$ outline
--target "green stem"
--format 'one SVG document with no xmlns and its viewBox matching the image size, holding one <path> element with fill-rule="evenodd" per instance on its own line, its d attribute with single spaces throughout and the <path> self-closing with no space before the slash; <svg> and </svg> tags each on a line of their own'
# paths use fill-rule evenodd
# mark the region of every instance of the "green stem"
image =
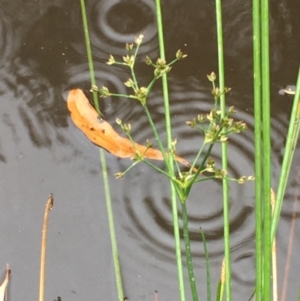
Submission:
<svg viewBox="0 0 300 301">
<path fill-rule="evenodd" d="M 111 200 L 109 184 L 107 170 L 105 155 L 104 151 L 100 151 L 100 158 L 102 166 L 102 170 L 104 186 L 105 193 L 106 199 L 106 203 L 108 216 L 110 233 L 111 242 L 113 259 L 114 265 L 116 282 L 119 301 L 123 301 L 124 300 L 124 296 L 123 292 L 121 272 L 119 258 L 115 229 L 114 224 L 114 220 L 112 204 Z"/>
<path fill-rule="evenodd" d="M 134 69 L 135 61 L 131 67 L 130 65 L 131 76 L 132 74 L 132 79 L 134 83 L 134 90 L 138 89 L 138 84 L 135 73 Z M 136 59 L 140 46 L 140 44 L 137 44 L 135 50 L 134 56 L 134 60 Z"/>
<path fill-rule="evenodd" d="M 213 176 L 209 176 L 201 178 L 195 181 L 194 183 L 198 183 L 210 180 L 215 180 L 216 178 L 214 174 Z M 237 180 L 233 178 L 232 180 L 235 181 L 233 180 Z"/>
<path fill-rule="evenodd" d="M 270 196 L 271 188 L 271 154 L 270 111 L 270 79 L 269 56 L 269 0 L 263 0 L 261 3 L 261 37 L 262 69 L 262 115 L 263 129 L 262 133 L 263 137 L 263 193 L 263 238 L 264 242 L 263 249 L 264 250 L 263 255 L 263 299 L 268 301 L 271 297 L 271 251 L 272 247 L 271 238 L 271 219 L 272 221 Z"/>
<path fill-rule="evenodd" d="M 147 87 L 147 88 L 149 92 L 147 93 L 149 93 L 157 79 L 155 76 Z"/>
<path fill-rule="evenodd" d="M 121 94 L 113 93 L 109 93 L 109 96 L 112 96 L 121 98 L 122 97 L 126 98 L 133 99 L 137 100 L 137 98 L 126 94 Z"/>
<path fill-rule="evenodd" d="M 196 173 L 196 177 L 194 181 L 193 182 L 195 181 L 197 177 L 204 167 L 204 166 L 206 163 L 206 161 L 209 156 L 216 141 L 217 140 L 213 140 L 210 144 L 208 151 L 207 151 L 205 156 L 201 163 L 200 167 L 198 168 L 198 172 Z M 190 173 L 193 170 L 204 148 L 206 144 L 207 143 L 203 143 L 196 156 L 190 169 Z M 216 133 L 215 137 L 218 137 L 220 133 L 223 129 L 223 131 L 226 130 L 222 128 Z"/>
<path fill-rule="evenodd" d="M 289 128 L 287 136 L 285 150 L 284 155 L 278 187 L 277 195 L 275 205 L 273 220 L 272 219 L 271 237 L 272 243 L 274 239 L 279 219 L 282 205 L 285 191 L 292 162 L 295 150 L 295 146 L 298 139 L 299 134 L 300 116 L 300 109 L 299 105 L 300 99 L 300 69 L 299 67 L 298 74 L 296 92 L 294 98 L 293 106 L 291 115 L 290 119 Z"/>
<path fill-rule="evenodd" d="M 184 277 L 182 267 L 182 259 L 180 242 L 179 223 L 178 217 L 176 195 L 175 188 L 171 180 L 170 183 L 171 197 L 172 207 L 173 223 L 175 243 L 175 247 L 177 268 L 177 273 L 179 285 L 180 299 L 181 301 L 185 301 Z M 167 75 L 165 73 L 162 77 L 164 102 L 165 116 L 168 149 L 171 149 L 172 137 L 171 130 L 170 113 L 168 92 Z M 166 62 L 165 56 L 162 15 L 161 6 L 160 0 L 155 0 L 156 6 L 156 14 L 158 34 L 159 45 L 160 53 L 160 58 Z M 169 156 L 168 160 L 169 170 L 172 177 L 174 176 L 173 160 L 173 156 Z"/>
<path fill-rule="evenodd" d="M 225 262 L 226 284 L 225 282 L 226 290 L 226 300 L 231 301 L 231 275 L 230 252 L 230 228 L 229 205 L 229 191 L 228 180 L 225 176 L 222 181 L 223 185 L 223 205 L 224 227 L 224 240 Z M 221 0 L 216 0 L 216 12 L 217 32 L 218 54 L 219 78 L 219 87 L 221 91 L 225 90 L 224 64 L 223 34 L 222 28 L 222 9 Z M 227 144 L 222 142 L 222 166 L 223 170 L 228 170 L 227 153 Z M 225 93 L 222 93 L 220 97 L 221 117 L 224 118 L 226 113 Z M 222 131 L 226 131 L 225 127 Z"/>
<path fill-rule="evenodd" d="M 174 64 L 179 60 L 177 59 L 175 59 L 169 63 L 168 62 L 168 66 L 172 66 Z"/>
<path fill-rule="evenodd" d="M 166 176 L 167 178 L 172 179 L 168 173 L 163 170 L 159 168 L 155 165 L 151 163 L 151 162 L 147 160 L 143 160 L 144 163 L 151 167 L 158 172 Z"/>
<path fill-rule="evenodd" d="M 183 233 L 185 245 L 186 258 L 187 262 L 188 273 L 189 279 L 192 295 L 193 301 L 198 301 L 198 295 L 196 286 L 196 282 L 194 272 L 192 259 L 190 241 L 189 235 L 188 216 L 186 205 L 186 202 L 182 202 L 184 203 L 181 203 L 182 210 L 183 226 Z"/>
<path fill-rule="evenodd" d="M 168 149 L 171 149 L 172 138 L 171 127 L 170 111 L 169 100 L 168 83 L 167 79 L 167 75 L 166 73 L 162 75 L 163 93 L 164 101 L 165 115 L 165 119 L 167 135 L 167 139 Z M 158 37 L 159 41 L 160 57 L 162 60 L 166 61 L 164 44 L 163 27 L 162 14 L 161 9 L 161 5 L 160 0 L 156 0 L 156 11 L 157 17 Z"/>
<path fill-rule="evenodd" d="M 116 281 L 119 301 L 123 301 L 124 296 L 123 291 L 121 273 L 120 269 L 119 256 L 117 246 L 115 230 L 114 225 L 112 205 L 110 194 L 106 163 L 104 150 L 100 148 L 100 158 L 102 165 L 103 178 L 108 215 L 112 250 L 114 264 Z M 92 86 L 96 86 L 95 72 L 94 71 L 92 54 L 89 35 L 87 18 L 86 15 L 85 3 L 84 0 L 80 0 L 85 38 L 89 67 L 90 77 Z M 93 92 L 93 97 L 96 109 L 101 114 L 96 91 Z"/>
<path fill-rule="evenodd" d="M 143 105 L 144 110 L 147 116 L 149 123 L 154 134 L 155 138 L 160 150 L 161 151 L 165 162 L 169 170 L 170 170 L 170 166 L 168 158 L 173 156 L 167 156 L 165 149 L 162 143 L 158 133 L 156 127 L 154 123 L 151 115 L 146 105 Z"/>
<path fill-rule="evenodd" d="M 96 82 L 94 70 L 92 54 L 89 33 L 85 4 L 84 0 L 80 0 L 81 7 L 82 17 L 84 32 L 86 48 L 88 61 L 90 76 L 91 84 L 92 86 L 96 86 Z M 95 107 L 99 114 L 101 114 L 100 109 L 99 103 L 96 91 L 93 91 L 93 98 Z"/>
<path fill-rule="evenodd" d="M 203 170 L 207 160 L 211 152 L 214 145 L 214 143 L 211 143 L 201 163 L 197 171 L 193 177 L 192 181 L 190 181 L 189 186 L 186 190 L 186 196 L 185 200 L 187 198 L 191 188 L 193 185 L 197 180 L 198 176 L 202 170 Z"/>
<path fill-rule="evenodd" d="M 200 157 L 205 146 L 205 143 L 202 143 L 202 145 L 199 150 L 198 153 L 195 158 L 191 167 L 190 168 L 189 172 L 190 170 L 190 174 L 191 173 L 195 167 L 195 165 L 196 165 L 199 158 Z"/>
<path fill-rule="evenodd" d="M 138 83 L 135 75 L 134 68 L 131 67 L 130 69 L 132 78 L 134 84 L 133 89 L 136 90 L 138 89 Z"/>
<path fill-rule="evenodd" d="M 122 172 L 123 176 L 127 173 L 134 167 L 138 164 L 140 163 L 140 161 L 136 161 L 132 163 L 126 170 Z"/>
<path fill-rule="evenodd" d="M 254 119 L 255 125 L 254 129 L 255 137 L 255 244 L 256 254 L 255 258 L 256 262 L 256 266 L 255 270 L 256 274 L 255 299 L 258 301 L 262 301 L 262 246 L 263 248 L 262 241 L 262 160 L 261 155 L 262 151 L 261 140 L 261 135 L 262 131 L 261 126 L 262 115 L 261 110 L 261 101 L 262 103 L 261 94 L 261 40 L 260 15 L 260 0 L 253 0 L 252 2 L 253 10 L 252 8 L 253 16 L 252 14 L 253 22 L 253 49 L 254 75 L 253 79 L 254 97 Z"/>
</svg>

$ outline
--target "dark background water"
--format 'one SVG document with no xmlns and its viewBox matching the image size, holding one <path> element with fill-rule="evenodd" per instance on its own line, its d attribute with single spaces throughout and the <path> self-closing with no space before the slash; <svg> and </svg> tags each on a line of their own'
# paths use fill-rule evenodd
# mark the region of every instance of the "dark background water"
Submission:
<svg viewBox="0 0 300 301">
<path fill-rule="evenodd" d="M 0 222 L 1 240 L 0 264 L 4 270 L 6 261 L 11 264 L 12 276 L 9 286 L 9 300 L 35 300 L 38 294 L 41 228 L 45 203 L 50 192 L 54 193 L 55 205 L 50 215 L 47 257 L 46 300 L 53 300 L 61 295 L 62 300 L 117 300 L 98 148 L 90 143 L 71 121 L 65 102 L 66 91 L 75 87 L 89 89 L 89 76 L 84 41 L 79 1 L 1 1 L 0 24 L 0 88 L 1 116 L 0 136 L 1 200 Z M 153 300 L 153 291 L 158 289 L 160 300 L 178 300 L 177 279 L 173 246 L 171 213 L 167 181 L 144 165 L 139 165 L 123 179 L 115 180 L 113 174 L 129 166 L 130 160 L 120 160 L 106 153 L 113 202 L 125 293 L 132 300 Z M 198 134 L 184 124 L 197 114 L 209 111 L 212 100 L 206 74 L 217 70 L 216 47 L 215 10 L 213 1 L 169 1 L 163 1 L 163 11 L 167 56 L 170 60 L 180 47 L 189 57 L 175 65 L 170 76 L 170 93 L 174 137 L 178 137 L 178 153 L 191 161 L 202 141 Z M 137 68 L 141 82 L 146 83 L 151 79 L 152 70 L 142 62 L 145 54 L 156 59 L 158 52 L 154 2 L 149 0 L 137 1 L 102 0 L 86 2 L 98 85 L 105 85 L 117 92 L 126 92 L 123 83 L 129 76 L 126 70 L 107 66 L 105 62 L 110 54 L 119 57 L 124 54 L 124 43 L 131 42 L 142 32 L 145 36 Z M 253 126 L 251 1 L 224 1 L 224 28 L 226 56 L 226 84 L 233 88 L 227 100 L 229 106 L 234 105 L 239 111 L 237 117 L 247 122 L 249 130 L 241 135 L 232 137 L 229 149 L 229 172 L 235 176 L 253 174 Z M 292 99 L 278 95 L 278 89 L 295 82 L 299 61 L 299 3 L 294 1 L 271 1 L 271 61 L 273 180 L 275 189 L 280 168 Z M 201 298 L 205 300 L 205 265 L 202 245 L 199 241 L 198 227 L 203 228 L 207 236 L 212 268 L 213 288 L 216 286 L 223 254 L 222 202 L 220 182 L 214 181 L 194 187 L 188 204 L 191 226 L 192 249 L 195 256 L 196 275 Z M 252 293 L 254 281 L 254 184 L 243 185 L 231 184 L 231 221 L 233 276 L 233 295 L 235 300 L 246 300 Z M 128 100 L 106 98 L 101 104 L 105 117 L 117 129 L 114 119 L 118 117 L 132 124 L 134 138 L 141 143 L 153 137 L 140 107 Z M 295 206 L 298 196 L 299 179 L 298 150 L 296 155 L 285 201 L 278 236 L 280 287 L 282 282 L 292 213 L 300 211 Z M 296 235 L 300 228 L 296 223 L 296 228 L 289 281 L 288 299 L 295 299 L 297 295 L 300 245 Z M 158 84 L 149 98 L 149 106 L 159 130 L 164 138 L 163 103 Z M 213 152 L 216 162 L 221 162 L 218 146 Z"/>
</svg>

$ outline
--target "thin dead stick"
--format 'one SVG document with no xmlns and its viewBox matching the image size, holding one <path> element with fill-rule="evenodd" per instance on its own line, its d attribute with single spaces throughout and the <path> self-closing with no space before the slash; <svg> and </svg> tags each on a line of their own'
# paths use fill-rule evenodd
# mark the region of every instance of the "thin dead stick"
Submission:
<svg viewBox="0 0 300 301">
<path fill-rule="evenodd" d="M 272 246 L 272 270 L 273 288 L 273 301 L 277 301 L 278 299 L 278 289 L 277 262 L 277 256 L 276 243 L 276 239 L 275 237 Z M 274 212 L 276 196 L 272 188 L 271 191 L 271 201 L 272 217 L 274 213 Z"/>
<path fill-rule="evenodd" d="M 297 208 L 299 197 L 299 184 L 294 199 L 293 210 L 292 214 L 290 230 L 289 234 L 288 247 L 286 259 L 285 270 L 283 283 L 282 288 L 281 301 L 285 301 L 286 299 L 287 292 L 288 286 L 288 281 L 291 263 L 291 259 L 293 246 L 293 242 L 295 235 L 295 230 L 297 214 Z M 300 175 L 299 173 L 298 176 Z"/>
<path fill-rule="evenodd" d="M 48 215 L 49 211 L 53 209 L 54 201 L 53 194 L 51 193 L 48 198 L 46 205 L 44 216 L 43 228 L 42 233 L 41 255 L 40 277 L 40 284 L 39 297 L 39 301 L 44 301 L 44 297 L 45 279 L 45 271 L 46 251 L 47 233 L 48 219 Z"/>
</svg>

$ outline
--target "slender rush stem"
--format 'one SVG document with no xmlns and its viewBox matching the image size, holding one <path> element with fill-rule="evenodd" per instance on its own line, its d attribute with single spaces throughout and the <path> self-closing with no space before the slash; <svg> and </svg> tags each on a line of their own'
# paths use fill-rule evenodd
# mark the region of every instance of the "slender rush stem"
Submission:
<svg viewBox="0 0 300 301">
<path fill-rule="evenodd" d="M 192 164 L 189 171 L 191 173 L 195 167 L 195 164 L 196 166 L 198 160 L 200 157 L 205 146 L 205 143 L 202 143 L 202 144 Z"/>
<path fill-rule="evenodd" d="M 256 266 L 255 270 L 256 274 L 256 287 L 255 289 L 256 295 L 255 299 L 258 301 L 262 300 L 262 224 L 262 160 L 261 155 L 262 151 L 261 142 L 261 131 L 262 133 L 261 124 L 261 101 L 262 103 L 261 94 L 261 40 L 260 17 L 260 0 L 253 0 L 252 19 L 253 17 L 253 52 L 254 76 L 253 80 L 254 90 L 254 119 L 255 125 L 254 129 L 255 137 L 255 230 Z"/>
<path fill-rule="evenodd" d="M 44 217 L 42 234 L 41 253 L 40 275 L 39 299 L 39 301 L 44 301 L 45 281 L 45 274 L 46 254 L 47 237 L 48 219 L 48 214 L 50 210 L 52 210 L 54 202 L 53 196 L 54 195 L 50 194 L 47 201 L 45 209 Z"/>
<path fill-rule="evenodd" d="M 167 79 L 167 75 L 166 73 L 162 75 L 163 95 L 164 100 L 165 118 L 167 137 L 167 143 L 168 149 L 171 149 L 172 138 L 171 125 L 170 111 L 169 100 L 168 83 Z M 160 57 L 162 60 L 166 61 L 164 43 L 163 28 L 163 24 L 160 0 L 156 0 L 156 11 L 157 19 L 158 37 L 159 41 Z M 170 159 L 173 163 L 173 159 L 170 155 Z"/>
<path fill-rule="evenodd" d="M 111 242 L 113 258 L 115 273 L 116 281 L 118 296 L 119 301 L 123 301 L 124 296 L 123 291 L 121 273 L 118 250 L 117 245 L 116 234 L 114 224 L 114 218 L 112 204 L 110 195 L 110 191 L 107 170 L 106 161 L 104 152 L 100 152 L 100 159 L 102 166 L 102 170 L 104 186 L 105 193 L 106 199 L 106 203 L 108 216 L 110 233 Z"/>
<path fill-rule="evenodd" d="M 271 223 L 272 219 L 271 212 L 270 191 L 271 187 L 271 145 L 270 136 L 271 138 L 270 129 L 270 79 L 269 56 L 269 0 L 263 0 L 261 3 L 261 40 L 262 66 L 262 102 L 263 142 L 264 155 L 263 158 L 263 188 L 264 198 L 263 219 L 264 243 L 263 248 L 264 252 L 263 259 L 263 290 L 264 300 L 268 300 L 271 296 L 271 252 L 272 248 L 271 237 Z"/>
<path fill-rule="evenodd" d="M 271 236 L 272 242 L 274 239 L 279 219 L 285 191 L 287 183 L 293 157 L 295 150 L 295 146 L 299 135 L 300 115 L 300 66 L 299 68 L 297 82 L 296 92 L 294 98 L 293 106 L 291 115 L 286 143 L 284 155 L 280 177 L 279 181 L 276 201 L 275 206 L 273 221 L 272 220 Z"/>
<path fill-rule="evenodd" d="M 196 282 L 194 272 L 192 259 L 190 241 L 189 235 L 188 216 L 186 205 L 186 202 L 182 202 L 184 203 L 181 203 L 182 210 L 183 226 L 183 233 L 185 245 L 186 258 L 187 262 L 189 280 L 190 284 L 193 301 L 198 301 L 198 295 L 196 286 Z"/>
<path fill-rule="evenodd" d="M 179 222 L 177 208 L 176 195 L 175 188 L 172 182 L 170 180 L 170 186 L 172 207 L 173 223 L 175 243 L 175 247 L 177 268 L 177 273 L 179 285 L 180 299 L 181 301 L 185 301 L 184 276 L 183 277 L 182 263 L 181 246 L 180 241 Z M 165 118 L 167 138 L 167 143 L 168 149 L 171 149 L 172 136 L 171 131 L 170 113 L 168 92 L 167 75 L 165 73 L 162 77 L 163 90 L 164 100 Z M 161 60 L 165 60 L 164 38 L 163 33 L 163 27 L 161 5 L 160 0 L 155 0 L 156 6 L 156 13 L 158 33 L 160 56 Z M 174 175 L 173 160 L 173 156 L 169 156 L 169 171 L 172 178 Z"/>
<path fill-rule="evenodd" d="M 124 296 L 123 291 L 121 272 L 119 260 L 119 256 L 117 246 L 114 224 L 112 205 L 110 194 L 108 177 L 106 163 L 105 154 L 104 150 L 100 147 L 100 158 L 102 166 L 103 178 L 104 185 L 105 191 L 105 197 L 107 206 L 109 223 L 110 235 L 111 239 L 113 259 L 114 263 L 115 275 L 117 288 L 119 301 L 123 301 Z M 96 86 L 95 72 L 94 71 L 92 54 L 90 42 L 86 12 L 84 0 L 80 0 L 82 13 L 84 31 L 85 35 L 85 40 L 87 52 L 89 66 L 90 78 L 92 86 Z M 100 114 L 100 109 L 96 92 L 94 90 L 93 94 L 94 102 L 97 110 Z"/>
<path fill-rule="evenodd" d="M 197 171 L 193 177 L 193 178 L 190 182 L 188 188 L 187 187 L 186 192 L 185 199 L 187 198 L 190 191 L 190 190 L 195 182 L 197 182 L 198 175 L 199 175 L 202 170 L 203 170 L 207 160 L 211 152 L 214 145 L 214 143 L 210 143 L 210 144 L 207 151 L 206 152 L 204 157 L 201 162 L 200 166 L 199 166 Z"/>
<path fill-rule="evenodd" d="M 81 6 L 82 18 L 84 31 L 86 48 L 87 52 L 88 61 L 90 76 L 90 78 L 92 86 L 96 86 L 96 82 L 94 70 L 92 54 L 89 33 L 85 4 L 84 0 L 80 0 Z M 97 96 L 97 92 L 93 90 L 93 98 L 95 107 L 98 112 L 101 113 L 100 110 L 99 102 Z"/>
<path fill-rule="evenodd" d="M 231 280 L 230 247 L 230 228 L 229 205 L 229 193 L 228 180 L 225 176 L 222 181 L 223 191 L 223 205 L 224 227 L 224 243 L 225 259 L 226 281 L 225 285 L 226 287 L 226 300 L 231 301 Z M 216 0 L 216 12 L 217 32 L 218 54 L 219 78 L 219 87 L 221 91 L 225 91 L 224 65 L 223 33 L 222 28 L 222 9 L 221 0 Z M 222 142 L 222 166 L 223 170 L 228 170 L 227 153 L 227 144 Z M 221 117 L 224 118 L 226 113 L 225 93 L 222 93 L 220 97 Z M 226 127 L 221 131 L 226 132 Z"/>
<path fill-rule="evenodd" d="M 272 285 L 273 289 L 272 293 L 273 301 L 278 301 L 278 278 L 277 259 L 277 254 L 276 239 L 274 239 L 272 245 Z M 271 202 L 271 209 L 272 217 L 273 217 L 276 199 L 276 197 L 275 193 L 272 188 L 271 191 L 271 198 L 270 196 Z"/>
</svg>

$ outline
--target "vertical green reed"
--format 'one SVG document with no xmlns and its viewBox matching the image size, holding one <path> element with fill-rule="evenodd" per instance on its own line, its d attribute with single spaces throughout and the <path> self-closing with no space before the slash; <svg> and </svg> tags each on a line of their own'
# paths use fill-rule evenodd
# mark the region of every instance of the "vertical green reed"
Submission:
<svg viewBox="0 0 300 301">
<path fill-rule="evenodd" d="M 231 301 L 231 275 L 230 252 L 230 228 L 229 205 L 229 197 L 228 180 L 226 177 L 222 180 L 223 188 L 223 205 L 224 227 L 224 250 L 225 256 L 226 290 L 226 300 Z M 222 9 L 221 0 L 216 0 L 216 15 L 217 33 L 218 55 L 219 77 L 219 86 L 221 92 L 225 90 L 224 60 L 223 38 L 222 15 Z M 227 144 L 222 142 L 222 170 L 228 170 L 227 153 Z M 221 117 L 224 118 L 226 113 L 225 93 L 222 93 L 220 97 Z M 226 131 L 226 129 L 223 130 Z"/>
<path fill-rule="evenodd" d="M 110 233 L 111 242 L 112 248 L 112 252 L 114 264 L 116 282 L 119 301 L 123 301 L 124 300 L 124 296 L 122 282 L 121 272 L 119 258 L 117 243 L 116 234 L 114 224 L 114 218 L 112 204 L 110 194 L 109 182 L 108 178 L 106 162 L 105 153 L 102 148 L 100 151 L 100 160 L 102 165 L 102 169 L 104 188 L 105 192 L 106 202 L 108 217 Z"/>
<path fill-rule="evenodd" d="M 104 184 L 106 202 L 108 214 L 109 225 L 113 257 L 115 273 L 116 281 L 118 296 L 119 301 L 123 301 L 124 296 L 123 291 L 122 281 L 119 260 L 119 256 L 117 246 L 116 236 L 115 232 L 112 205 L 110 194 L 109 183 L 106 164 L 105 154 L 104 150 L 100 148 L 100 158 L 102 165 L 103 180 Z M 92 52 L 91 49 L 87 19 L 85 5 L 84 0 L 80 0 L 85 38 L 86 48 L 87 52 L 90 75 L 91 82 L 92 86 L 96 86 L 96 82 L 93 64 Z M 96 109 L 100 114 L 100 108 L 96 92 L 93 92 L 93 96 Z"/>
<path fill-rule="evenodd" d="M 299 105 L 300 95 L 300 67 L 298 73 L 296 93 L 295 93 L 292 111 L 290 119 L 285 149 L 282 166 L 278 187 L 273 219 L 272 221 L 271 236 L 271 240 L 273 241 L 275 237 L 277 227 L 280 215 L 283 199 L 286 187 L 294 153 L 299 134 L 300 124 L 300 109 Z"/>
<path fill-rule="evenodd" d="M 263 179 L 263 192 L 264 196 L 263 215 L 264 252 L 263 269 L 263 288 L 264 300 L 268 300 L 271 296 L 271 251 L 272 247 L 271 238 L 271 219 L 272 221 L 270 195 L 271 183 L 271 149 L 270 116 L 270 78 L 269 55 L 269 0 L 263 0 L 261 3 L 261 44 L 262 48 L 261 52 L 262 56 L 262 68 L 261 66 L 262 74 L 262 114 L 263 130 L 262 134 L 263 138 Z"/>
<path fill-rule="evenodd" d="M 271 211 L 270 200 L 271 178 L 271 162 L 270 119 L 270 79 L 269 56 L 269 0 L 263 0 L 259 1 L 253 0 L 253 27 L 254 67 L 254 95 L 255 101 L 254 105 L 255 113 L 255 156 L 256 192 L 256 288 L 256 300 L 270 300 L 271 294 L 271 249 L 272 245 L 271 238 Z"/>
<path fill-rule="evenodd" d="M 255 219 L 256 255 L 256 267 L 255 271 L 256 273 L 256 284 L 255 288 L 257 301 L 262 301 L 262 164 L 261 155 L 262 151 L 261 142 L 261 131 L 262 133 L 261 124 L 261 39 L 260 16 L 260 0 L 253 0 L 252 5 L 253 31 L 253 67 L 254 71 L 253 75 L 254 93 L 254 116 L 255 126 L 254 130 L 255 136 L 255 208 Z"/>
<path fill-rule="evenodd" d="M 172 207 L 173 223 L 175 243 L 175 247 L 177 268 L 178 281 L 179 283 L 180 300 L 184 301 L 185 299 L 184 279 L 182 265 L 181 245 L 180 241 L 179 222 L 177 208 L 176 194 L 174 186 L 171 181 L 170 186 Z M 168 87 L 167 74 L 162 75 L 163 92 L 164 100 L 165 118 L 167 138 L 167 146 L 170 151 L 172 145 L 172 141 L 171 124 L 170 115 L 169 98 Z M 161 6 L 160 0 L 156 0 L 156 15 L 157 21 L 158 37 L 160 53 L 160 57 L 162 60 L 166 60 L 165 55 L 163 25 Z M 174 176 L 173 160 L 172 156 L 169 156 L 170 173 Z"/>
<path fill-rule="evenodd" d="M 96 86 L 96 81 L 95 77 L 93 61 L 91 48 L 90 41 L 88 25 L 86 14 L 86 10 L 84 0 L 80 0 L 82 16 L 83 25 L 85 40 L 89 68 L 91 84 L 92 86 Z M 100 108 L 97 96 L 97 92 L 93 91 L 93 96 L 94 104 L 98 112 L 100 113 Z"/>
</svg>

